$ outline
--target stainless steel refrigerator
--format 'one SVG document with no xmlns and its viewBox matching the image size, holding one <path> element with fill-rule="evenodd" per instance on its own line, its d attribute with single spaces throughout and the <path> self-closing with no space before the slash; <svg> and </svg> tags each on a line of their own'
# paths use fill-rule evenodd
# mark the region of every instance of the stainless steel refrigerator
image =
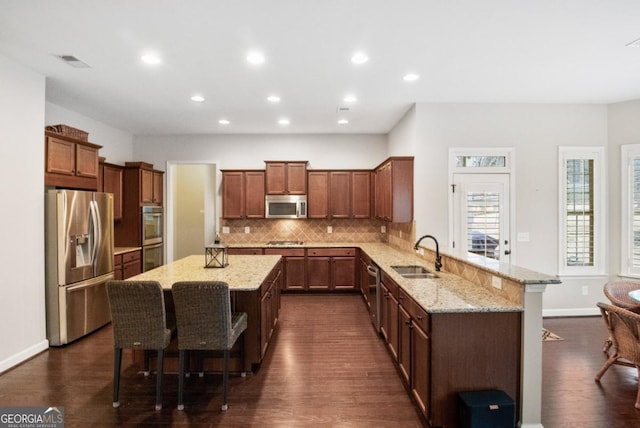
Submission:
<svg viewBox="0 0 640 428">
<path fill-rule="evenodd" d="M 46 291 L 47 335 L 50 345 L 56 346 L 66 344 L 83 336 L 110 322 L 110 313 L 106 290 L 106 282 L 114 278 L 113 253 L 113 195 L 108 193 L 54 189 L 46 191 Z"/>
</svg>

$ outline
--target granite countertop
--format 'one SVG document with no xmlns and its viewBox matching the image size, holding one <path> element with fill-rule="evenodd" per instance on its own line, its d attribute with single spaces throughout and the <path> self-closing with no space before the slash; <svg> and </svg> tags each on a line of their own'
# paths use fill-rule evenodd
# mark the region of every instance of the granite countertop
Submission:
<svg viewBox="0 0 640 428">
<path fill-rule="evenodd" d="M 142 247 L 114 247 L 114 256 L 134 251 L 138 251 L 142 249 Z"/>
<path fill-rule="evenodd" d="M 237 248 L 315 248 L 319 247 L 334 248 L 360 248 L 393 280 L 409 295 L 428 312 L 432 313 L 471 312 L 505 312 L 522 311 L 523 307 L 493 293 L 489 290 L 455 275 L 445 272 L 437 272 L 438 278 L 430 278 L 410 279 L 402 277 L 391 267 L 397 265 L 420 265 L 431 271 L 435 271 L 434 267 L 427 264 L 425 260 L 413 254 L 395 249 L 385 243 L 358 243 L 350 242 L 346 243 L 334 242 L 329 243 L 313 242 L 292 246 L 269 246 L 264 243 L 247 243 L 230 245 Z M 534 273 L 530 272 L 529 279 L 540 280 L 549 276 Z M 512 278 L 524 284 L 521 278 Z"/>
<path fill-rule="evenodd" d="M 279 255 L 264 255 L 260 256 L 252 255 L 228 255 L 228 265 L 224 268 L 205 268 L 205 255 L 192 255 L 129 278 L 128 280 L 151 280 L 158 281 L 166 291 L 177 281 L 220 281 L 228 283 L 231 291 L 253 291 L 258 290 L 265 279 L 281 258 Z"/>
</svg>

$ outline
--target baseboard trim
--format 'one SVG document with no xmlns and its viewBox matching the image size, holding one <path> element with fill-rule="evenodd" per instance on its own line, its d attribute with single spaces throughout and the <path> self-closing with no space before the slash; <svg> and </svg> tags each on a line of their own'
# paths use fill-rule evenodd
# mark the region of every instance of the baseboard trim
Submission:
<svg viewBox="0 0 640 428">
<path fill-rule="evenodd" d="M 592 308 L 577 308 L 555 309 L 543 309 L 542 314 L 543 318 L 546 317 L 567 317 L 590 316 L 596 316 L 600 315 L 600 310 L 596 307 Z"/>
<path fill-rule="evenodd" d="M 29 359 L 43 351 L 49 348 L 49 344 L 48 340 L 44 340 L 25 349 L 20 352 L 9 357 L 4 360 L 0 361 L 0 374 Z"/>
</svg>

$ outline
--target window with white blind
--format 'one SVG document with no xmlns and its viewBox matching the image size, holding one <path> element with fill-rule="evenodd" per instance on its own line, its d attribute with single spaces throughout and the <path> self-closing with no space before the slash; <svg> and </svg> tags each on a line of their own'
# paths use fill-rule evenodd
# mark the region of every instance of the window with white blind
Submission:
<svg viewBox="0 0 640 428">
<path fill-rule="evenodd" d="M 559 154 L 560 163 L 559 174 L 561 187 L 560 192 L 560 223 L 559 228 L 560 232 L 559 271 L 560 275 L 579 275 L 602 274 L 604 270 L 604 252 L 602 248 L 602 235 L 605 223 L 605 212 L 603 204 L 604 175 L 603 171 L 604 159 L 604 149 L 597 147 L 559 147 Z"/>
<path fill-rule="evenodd" d="M 621 149 L 621 200 L 622 204 L 621 211 L 621 242 L 622 246 L 621 259 L 621 274 L 627 276 L 640 277 L 640 144 L 634 144 L 632 145 L 624 145 Z"/>
</svg>

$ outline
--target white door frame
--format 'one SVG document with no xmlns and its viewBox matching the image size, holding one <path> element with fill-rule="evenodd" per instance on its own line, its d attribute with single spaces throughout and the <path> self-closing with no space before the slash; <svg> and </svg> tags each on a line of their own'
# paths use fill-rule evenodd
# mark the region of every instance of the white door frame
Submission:
<svg viewBox="0 0 640 428">
<path fill-rule="evenodd" d="M 449 196 L 448 200 L 449 210 L 449 240 L 448 245 L 453 248 L 453 242 L 455 238 L 456 225 L 454 219 L 457 215 L 454 211 L 454 201 L 455 196 L 452 190 L 455 184 L 454 179 L 456 174 L 507 174 L 509 205 L 508 209 L 509 221 L 508 233 L 510 250 L 509 263 L 515 265 L 517 256 L 515 236 L 516 212 L 515 205 L 515 153 L 513 148 L 449 148 Z M 456 158 L 459 156 L 501 156 L 505 158 L 504 166 L 494 167 L 460 167 L 456 165 Z"/>
</svg>

